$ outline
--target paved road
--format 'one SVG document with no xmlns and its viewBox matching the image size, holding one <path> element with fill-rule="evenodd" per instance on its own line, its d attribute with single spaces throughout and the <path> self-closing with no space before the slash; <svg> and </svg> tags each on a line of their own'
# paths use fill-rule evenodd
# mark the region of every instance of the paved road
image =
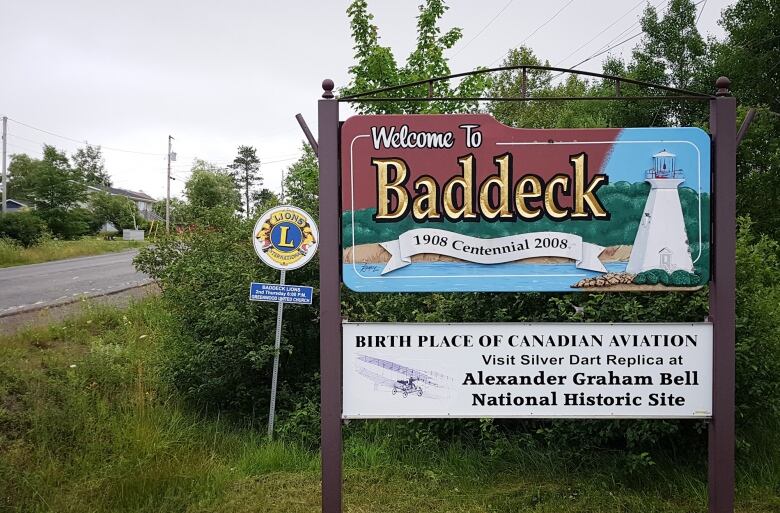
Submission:
<svg viewBox="0 0 780 513">
<path fill-rule="evenodd" d="M 149 278 L 144 274 L 135 271 L 132 261 L 138 250 L 115 253 L 0 269 L 0 317 L 9 314 L 64 303 L 84 295 L 91 296 L 107 294 L 149 282 Z"/>
</svg>

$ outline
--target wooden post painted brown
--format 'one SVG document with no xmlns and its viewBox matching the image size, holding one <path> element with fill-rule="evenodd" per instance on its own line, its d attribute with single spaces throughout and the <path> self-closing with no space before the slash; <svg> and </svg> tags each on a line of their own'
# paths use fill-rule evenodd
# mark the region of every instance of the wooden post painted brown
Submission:
<svg viewBox="0 0 780 513">
<path fill-rule="evenodd" d="M 714 201 L 713 215 L 712 258 L 712 279 L 710 285 L 710 319 L 713 323 L 713 406 L 712 419 L 709 426 L 708 457 L 708 493 L 710 513 L 732 513 L 734 506 L 735 474 L 735 359 L 736 219 L 736 99 L 731 96 L 729 78 L 721 77 L 715 82 L 718 89 L 715 98 L 710 101 L 710 130 L 713 136 L 713 163 L 714 169 L 712 197 Z"/>
<path fill-rule="evenodd" d="M 341 419 L 342 403 L 341 384 L 342 369 L 340 284 L 341 280 L 339 185 L 340 176 L 338 151 L 339 105 L 333 94 L 334 84 L 332 80 L 324 80 L 322 86 L 324 91 L 318 103 L 318 141 L 320 214 L 319 218 L 320 306 L 320 361 L 321 383 L 321 462 L 322 484 L 322 513 L 342 513 L 342 442 Z"/>
</svg>

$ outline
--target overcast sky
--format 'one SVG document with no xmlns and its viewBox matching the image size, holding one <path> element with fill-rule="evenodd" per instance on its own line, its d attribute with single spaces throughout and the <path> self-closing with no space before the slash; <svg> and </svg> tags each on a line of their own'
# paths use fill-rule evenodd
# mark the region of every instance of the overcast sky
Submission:
<svg viewBox="0 0 780 513">
<path fill-rule="evenodd" d="M 300 111 L 316 132 L 316 104 L 324 77 L 332 78 L 338 86 L 346 85 L 354 54 L 346 12 L 349 1 L 181 0 L 0 0 L 0 112 L 13 120 L 9 122 L 8 152 L 39 156 L 42 142 L 54 145 L 70 154 L 83 144 L 58 136 L 103 145 L 106 164 L 115 186 L 144 191 L 158 198 L 164 198 L 167 138 L 171 133 L 178 158 L 174 165 L 173 193 L 179 195 L 194 157 L 222 164 L 231 162 L 240 143 L 257 147 L 266 187 L 278 191 L 282 172 L 299 154 L 303 136 L 293 116 Z M 570 66 L 598 52 L 611 40 L 618 42 L 638 32 L 638 19 L 646 2 L 631 0 L 549 0 L 544 2 L 520 0 L 451 0 L 442 28 L 461 27 L 465 36 L 449 53 L 452 72 L 499 64 L 508 49 L 524 43 L 553 65 Z M 384 45 L 389 45 L 402 63 L 414 44 L 418 0 L 368 0 Z M 703 35 L 724 36 L 717 21 L 728 0 L 706 0 L 697 26 Z M 598 72 L 605 54 L 579 68 Z M 613 50 L 612 55 L 628 54 L 638 39 Z M 571 56 L 572 52 L 613 23 L 610 28 Z M 667 0 L 651 0 L 651 5 L 665 6 Z M 56 134 L 34 130 L 19 122 Z M 350 114 L 342 105 L 342 118 Z"/>
</svg>

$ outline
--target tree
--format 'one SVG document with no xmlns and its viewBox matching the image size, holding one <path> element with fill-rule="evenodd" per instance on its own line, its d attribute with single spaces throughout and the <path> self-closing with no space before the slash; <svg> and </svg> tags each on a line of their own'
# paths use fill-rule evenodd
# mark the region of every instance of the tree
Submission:
<svg viewBox="0 0 780 513">
<path fill-rule="evenodd" d="M 230 176 L 231 172 L 228 168 L 219 165 L 202 159 L 196 158 L 193 161 L 191 168 L 191 171 L 194 172 L 198 170 L 211 172 L 213 173 L 222 174 Z"/>
<path fill-rule="evenodd" d="M 44 221 L 42 220 L 31 211 L 23 211 L 19 212 L 0 214 L 0 239 L 7 238 L 14 240 L 25 247 L 30 247 L 36 245 L 43 237 L 46 231 L 47 227 Z"/>
<path fill-rule="evenodd" d="M 9 190 L 12 197 L 30 202 L 34 205 L 37 215 L 45 221 L 53 234 L 65 238 L 75 237 L 89 232 L 91 214 L 81 206 L 86 202 L 86 188 L 82 173 L 72 168 L 66 155 L 52 146 L 43 145 L 43 158 L 35 159 L 25 155 L 13 155 L 9 169 Z"/>
<path fill-rule="evenodd" d="M 64 152 L 60 152 L 52 146 L 44 145 L 43 152 L 43 158 L 39 161 L 34 161 L 30 172 L 26 177 L 28 192 L 30 198 L 38 210 L 42 212 L 61 209 L 66 210 L 80 205 L 86 198 L 86 188 L 79 173 L 72 169 Z"/>
<path fill-rule="evenodd" d="M 740 103 L 739 117 L 744 119 L 749 107 L 757 108 L 755 119 L 738 148 L 737 173 L 738 177 L 737 196 L 737 206 L 739 214 L 749 214 L 753 222 L 752 229 L 768 235 L 780 241 L 780 168 L 780 66 L 777 59 L 780 54 L 780 4 L 775 0 L 738 0 L 735 4 L 725 9 L 720 22 L 727 32 L 727 40 L 714 46 L 713 76 L 726 75 L 732 80 L 731 90 Z"/>
<path fill-rule="evenodd" d="M 251 190 L 254 185 L 262 185 L 263 180 L 259 173 L 260 161 L 257 156 L 255 147 L 242 145 L 238 147 L 238 154 L 235 158 L 232 164 L 228 166 L 232 171 L 233 178 L 239 189 L 244 191 L 246 219 L 251 218 L 251 204 L 250 202 Z"/>
<path fill-rule="evenodd" d="M 100 185 L 110 187 L 112 183 L 109 175 L 105 170 L 105 163 L 100 146 L 93 146 L 88 144 L 83 148 L 79 148 L 71 158 L 74 170 L 81 174 L 85 182 L 90 185 Z"/>
<path fill-rule="evenodd" d="M 656 8 L 647 5 L 640 23 L 645 35 L 642 42 L 633 52 L 633 62 L 629 69 L 638 79 L 666 85 L 680 89 L 708 91 L 713 87 L 714 79 L 705 78 L 707 66 L 707 45 L 696 27 L 697 8 L 692 0 L 671 0 L 665 13 L 660 20 Z M 673 102 L 668 105 L 666 122 L 683 126 L 688 126 L 705 117 L 704 105 L 694 102 Z"/>
<path fill-rule="evenodd" d="M 778 60 L 780 53 L 780 4 L 775 0 L 739 0 L 733 5 L 728 7 L 723 11 L 720 23 L 727 32 L 728 36 L 724 42 L 715 46 L 717 72 L 732 79 L 732 91 L 743 103 L 755 106 L 764 105 L 775 113 L 780 113 L 780 66 Z"/>
<path fill-rule="evenodd" d="M 172 225 L 177 225 L 190 223 L 194 220 L 191 207 L 187 202 L 177 198 L 171 198 L 169 203 L 170 213 L 170 220 Z M 161 219 L 164 218 L 166 209 L 166 204 L 164 200 L 153 203 L 152 209 Z"/>
<path fill-rule="evenodd" d="M 319 189 L 319 170 L 317 157 L 307 143 L 302 146 L 303 155 L 288 168 L 284 178 L 285 201 L 308 212 L 318 219 L 319 203 L 318 195 Z"/>
<path fill-rule="evenodd" d="M 25 174 L 24 183 L 27 198 L 33 203 L 39 216 L 46 221 L 53 234 L 68 238 L 86 234 L 89 230 L 89 213 L 80 207 L 86 200 L 86 187 L 80 173 L 72 169 L 66 155 L 52 146 L 44 145 L 42 160 L 31 159 Z"/>
<path fill-rule="evenodd" d="M 90 196 L 90 201 L 94 218 L 101 227 L 108 223 L 112 224 L 120 233 L 125 229 L 136 227 L 140 216 L 138 210 L 137 205 L 130 199 L 124 196 L 116 195 L 112 195 L 105 192 L 100 192 Z"/>
<path fill-rule="evenodd" d="M 514 126 L 523 127 L 536 126 L 532 124 L 529 126 L 528 114 L 540 105 L 527 102 L 495 102 L 490 105 L 491 114 L 503 122 Z M 518 69 L 498 72 L 490 85 L 489 96 L 494 97 L 521 97 L 523 90 L 523 70 Z M 526 75 L 525 91 L 528 96 L 536 96 L 541 95 L 542 91 L 550 90 L 552 81 L 552 72 L 545 70 L 527 70 Z M 522 46 L 516 49 L 511 49 L 501 64 L 502 67 L 525 65 L 544 65 L 549 66 L 549 61 L 543 61 L 536 56 L 530 48 Z"/>
<path fill-rule="evenodd" d="M 347 10 L 353 37 L 356 63 L 349 68 L 351 83 L 340 92 L 344 95 L 353 94 L 379 88 L 393 86 L 450 74 L 450 69 L 444 53 L 453 47 L 462 36 L 461 29 L 453 28 L 442 35 L 439 25 L 440 20 L 448 8 L 442 0 L 426 0 L 419 8 L 420 13 L 417 18 L 417 38 L 416 45 L 403 66 L 399 67 L 391 49 L 380 45 L 377 27 L 372 23 L 373 15 L 368 10 L 366 0 L 353 0 Z M 402 101 L 396 102 L 357 103 L 352 105 L 359 113 L 443 113 L 478 109 L 476 102 L 462 101 L 432 102 Z M 480 96 L 487 84 L 487 77 L 480 75 L 465 77 L 455 88 L 445 81 L 432 83 L 430 91 L 433 96 Z M 428 83 L 393 91 L 392 96 L 407 98 L 428 96 L 429 88 Z"/>
<path fill-rule="evenodd" d="M 31 200 L 31 196 L 29 178 L 40 161 L 25 154 L 12 154 L 8 166 L 8 194 L 10 198 L 21 200 Z"/>
<path fill-rule="evenodd" d="M 209 170 L 204 166 L 194 166 L 192 174 L 185 184 L 185 194 L 189 203 L 194 207 L 210 209 L 215 208 L 224 208 L 233 212 L 239 209 L 241 205 L 241 200 L 239 192 L 235 186 L 235 182 L 230 175 Z"/>
<path fill-rule="evenodd" d="M 254 211 L 262 213 L 276 206 L 281 204 L 281 200 L 279 196 L 269 189 L 265 188 L 254 192 L 252 196 L 254 207 Z"/>
</svg>

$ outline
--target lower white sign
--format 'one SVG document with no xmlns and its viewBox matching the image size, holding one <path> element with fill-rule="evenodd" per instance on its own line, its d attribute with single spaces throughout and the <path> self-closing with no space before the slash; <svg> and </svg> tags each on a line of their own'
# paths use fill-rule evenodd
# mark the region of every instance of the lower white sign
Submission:
<svg viewBox="0 0 780 513">
<path fill-rule="evenodd" d="M 712 409 L 712 325 L 708 323 L 620 324 L 513 323 L 493 324 L 427 324 L 343 323 L 343 418 L 435 418 L 458 417 L 601 418 L 691 418 L 710 417 Z"/>
</svg>

